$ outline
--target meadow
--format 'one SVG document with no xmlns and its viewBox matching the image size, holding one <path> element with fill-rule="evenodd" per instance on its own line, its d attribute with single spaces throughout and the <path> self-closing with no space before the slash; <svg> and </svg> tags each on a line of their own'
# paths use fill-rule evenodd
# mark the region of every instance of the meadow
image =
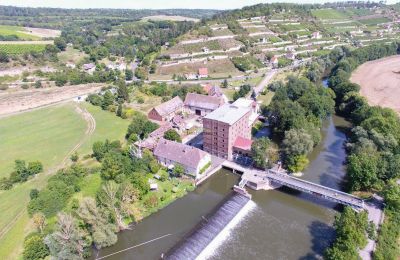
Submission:
<svg viewBox="0 0 400 260">
<path fill-rule="evenodd" d="M 348 16 L 342 12 L 339 11 L 334 9 L 315 9 L 317 10 L 312 10 L 312 16 L 313 14 L 316 18 L 324 20 L 333 19 L 344 19 L 348 18 Z"/>
<path fill-rule="evenodd" d="M 123 140 L 129 121 L 121 119 L 111 113 L 85 103 L 78 105 L 89 110 L 96 122 L 96 129 L 91 136 L 85 137 L 86 123 L 75 110 L 73 102 L 61 105 L 53 106 L 0 119 L 0 151 L 3 155 L 0 159 L 0 177 L 8 176 L 13 167 L 14 159 L 35 160 L 41 160 L 45 167 L 44 172 L 39 174 L 34 178 L 7 191 L 0 191 L 0 259 L 15 259 L 20 256 L 24 237 L 34 229 L 25 207 L 30 200 L 29 193 L 32 188 L 42 189 L 46 184 L 48 179 L 69 152 L 80 140 L 84 139 L 84 143 L 77 152 L 81 155 L 90 153 L 93 142 L 106 139 L 115 140 Z M 87 183 L 98 183 L 94 177 Z M 93 190 L 88 186 L 87 194 L 92 194 Z"/>
<path fill-rule="evenodd" d="M 18 37 L 21 40 L 39 40 L 40 38 L 40 37 L 27 33 L 23 27 L 15 26 L 0 25 L 0 35 L 3 36 L 10 36 L 14 35 Z"/>
</svg>

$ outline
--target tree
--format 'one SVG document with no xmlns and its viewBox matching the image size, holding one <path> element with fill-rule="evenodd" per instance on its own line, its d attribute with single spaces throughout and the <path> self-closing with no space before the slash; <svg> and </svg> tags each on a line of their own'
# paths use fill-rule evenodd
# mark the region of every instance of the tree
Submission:
<svg viewBox="0 0 400 260">
<path fill-rule="evenodd" d="M 103 98 L 103 100 L 101 106 L 103 110 L 107 110 L 109 106 L 114 104 L 115 97 L 114 96 L 111 92 L 112 91 L 107 90 L 104 95 Z"/>
<path fill-rule="evenodd" d="M 127 226 L 123 220 L 124 216 L 123 217 L 122 211 L 120 207 L 120 200 L 118 196 L 120 186 L 116 183 L 113 181 L 107 181 L 102 187 L 99 193 L 98 194 L 99 201 L 105 206 L 112 215 L 115 220 L 119 230 L 123 230 L 127 228 Z"/>
<path fill-rule="evenodd" d="M 259 168 L 265 169 L 267 167 L 268 163 L 268 148 L 270 147 L 271 141 L 267 138 L 258 138 L 260 139 L 255 139 L 252 144 L 251 149 L 252 158 L 255 166 Z"/>
<path fill-rule="evenodd" d="M 132 70 L 127 70 L 129 69 L 125 70 L 125 78 L 128 82 L 129 81 L 133 79 L 133 74 Z"/>
<path fill-rule="evenodd" d="M 397 212 L 400 210 L 400 186 L 394 181 L 392 181 L 386 186 L 383 192 L 384 197 L 387 208 L 393 210 Z"/>
<path fill-rule="evenodd" d="M 223 84 L 222 82 L 222 87 L 225 88 L 227 88 L 229 85 L 227 79 L 224 79 Z"/>
<path fill-rule="evenodd" d="M 175 141 L 181 143 L 182 141 L 182 140 L 179 134 L 176 130 L 172 129 L 170 129 L 165 132 L 163 137 L 168 140 Z"/>
<path fill-rule="evenodd" d="M 44 242 L 48 247 L 50 251 L 50 255 L 55 258 L 64 260 L 75 259 L 84 259 L 84 250 L 87 245 L 84 239 L 84 235 L 77 225 L 75 218 L 68 214 L 64 213 L 59 213 L 57 222 L 55 230 L 53 233 L 46 236 Z"/>
<path fill-rule="evenodd" d="M 379 170 L 379 163 L 381 159 L 378 153 L 375 151 L 367 150 L 369 151 L 362 151 L 356 154 L 351 154 L 348 158 L 347 174 L 348 174 L 350 188 L 352 191 L 363 190 L 369 190 L 377 184 L 378 180 L 377 174 Z"/>
<path fill-rule="evenodd" d="M 42 233 L 46 225 L 46 220 L 45 215 L 40 212 L 38 212 L 34 214 L 32 218 L 35 226 L 38 230 L 41 234 Z"/>
<path fill-rule="evenodd" d="M 107 153 L 106 153 L 103 159 L 102 158 L 101 176 L 103 179 L 110 180 L 115 180 L 121 176 L 124 175 L 129 175 L 133 170 L 132 160 L 127 156 L 124 155 L 119 152 L 112 151 Z"/>
<path fill-rule="evenodd" d="M 117 230 L 115 225 L 107 222 L 107 217 L 102 211 L 96 204 L 96 201 L 92 198 L 87 197 L 82 200 L 78 209 L 77 213 L 82 220 L 89 225 L 89 229 L 93 237 L 93 241 L 97 249 L 104 247 L 111 246 L 117 242 L 117 235 L 115 234 Z"/>
<path fill-rule="evenodd" d="M 79 156 L 77 152 L 74 152 L 70 157 L 71 161 L 73 162 L 77 162 L 79 160 Z"/>
<path fill-rule="evenodd" d="M 35 175 L 43 171 L 43 164 L 41 162 L 37 161 L 32 161 L 34 162 L 29 162 L 28 165 L 27 170 L 30 176 L 31 175 Z"/>
<path fill-rule="evenodd" d="M 286 158 L 286 163 L 289 171 L 292 172 L 300 172 L 306 168 L 309 163 L 309 161 L 306 155 L 293 155 L 295 156 L 290 156 Z"/>
<path fill-rule="evenodd" d="M 24 243 L 23 258 L 25 260 L 30 260 L 45 259 L 49 254 L 49 250 L 46 245 L 43 241 L 43 238 L 39 235 L 32 235 L 26 239 Z"/>
<path fill-rule="evenodd" d="M 57 38 L 55 38 L 54 41 L 55 46 L 61 51 L 65 51 L 67 45 L 66 44 L 65 40 L 63 38 L 59 37 Z"/>
<path fill-rule="evenodd" d="M 173 171 L 174 175 L 180 177 L 184 175 L 185 173 L 185 168 L 180 164 L 175 164 L 174 167 Z"/>
<path fill-rule="evenodd" d="M 42 84 L 40 80 L 37 80 L 34 85 L 36 89 L 37 88 L 42 88 Z"/>
<path fill-rule="evenodd" d="M 37 198 L 39 195 L 39 190 L 35 188 L 33 189 L 31 189 L 30 194 L 30 198 L 31 200 Z"/>
<path fill-rule="evenodd" d="M 120 82 L 118 88 L 118 92 L 117 90 L 118 97 L 119 99 L 124 101 L 129 102 L 129 95 L 128 90 L 125 83 L 124 82 Z"/>
<path fill-rule="evenodd" d="M 118 117 L 122 117 L 122 104 L 119 104 L 117 110 L 116 114 Z"/>
<path fill-rule="evenodd" d="M 314 143 L 311 136 L 302 129 L 292 129 L 290 130 L 285 132 L 285 136 L 282 145 L 286 155 L 288 156 L 305 155 L 311 152 L 313 148 Z"/>
</svg>

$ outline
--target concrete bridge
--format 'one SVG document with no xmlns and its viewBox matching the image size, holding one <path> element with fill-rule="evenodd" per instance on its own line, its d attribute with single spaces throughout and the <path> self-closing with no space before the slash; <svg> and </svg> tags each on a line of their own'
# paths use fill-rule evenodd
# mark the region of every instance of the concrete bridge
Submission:
<svg viewBox="0 0 400 260">
<path fill-rule="evenodd" d="M 314 195 L 341 204 L 349 206 L 358 211 L 365 209 L 365 205 L 363 200 L 353 195 L 337 190 L 288 175 L 277 170 L 271 169 L 264 171 L 252 168 L 247 168 L 233 162 L 225 161 L 223 167 L 242 173 L 242 179 L 236 189 L 244 189 L 245 184 L 246 185 L 254 189 L 267 189 L 272 184 L 277 184 Z"/>
</svg>

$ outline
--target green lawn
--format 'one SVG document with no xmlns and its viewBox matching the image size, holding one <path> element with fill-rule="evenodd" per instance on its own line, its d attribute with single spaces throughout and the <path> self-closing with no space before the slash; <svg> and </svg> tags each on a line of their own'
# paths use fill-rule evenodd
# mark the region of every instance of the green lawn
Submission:
<svg viewBox="0 0 400 260">
<path fill-rule="evenodd" d="M 66 50 L 61 52 L 57 54 L 59 61 L 62 63 L 72 62 L 76 64 L 78 63 L 88 55 L 83 52 L 80 51 L 71 47 L 67 47 Z"/>
<path fill-rule="evenodd" d="M 269 105 L 275 93 L 276 92 L 268 91 L 267 91 L 265 95 L 260 95 L 257 97 L 257 101 L 261 101 L 262 106 L 263 105 L 267 105 L 265 106 Z"/>
<path fill-rule="evenodd" d="M 25 31 L 26 31 L 23 27 L 15 26 L 0 25 L 0 35 L 5 36 L 15 35 L 19 37 L 22 40 L 37 40 L 41 39 L 40 37 L 26 33 Z"/>
<path fill-rule="evenodd" d="M 7 176 L 12 169 L 14 160 L 18 158 L 28 160 L 39 160 L 43 162 L 45 167 L 45 172 L 39 174 L 34 178 L 22 184 L 17 185 L 9 191 L 0 191 L 0 259 L 15 259 L 20 257 L 24 238 L 33 228 L 30 220 L 26 211 L 26 206 L 30 199 L 29 194 L 30 190 L 34 188 L 42 189 L 53 172 L 48 169 L 57 166 L 68 153 L 84 136 L 86 128 L 86 122 L 75 112 L 73 102 L 41 109 L 1 119 L 0 120 L 0 151 L 3 155 L 0 159 L 0 176 Z M 86 108 L 94 117 L 96 121 L 96 129 L 92 136 L 86 139 L 84 144 L 79 150 L 80 155 L 90 152 L 94 141 L 108 139 L 113 140 L 118 139 L 123 140 L 129 121 L 120 119 L 111 113 L 85 103 L 80 105 Z M 100 177 L 96 174 L 87 176 L 82 184 L 81 196 L 93 196 L 100 184 Z"/>
<path fill-rule="evenodd" d="M 14 160 L 19 159 L 28 161 L 39 160 L 44 164 L 45 170 L 54 165 L 62 160 L 69 150 L 71 150 L 84 134 L 86 127 L 86 122 L 75 112 L 72 103 L 67 105 L 55 106 L 4 118 L 0 120 L 0 152 L 2 155 L 0 158 L 0 177 L 8 176 L 14 165 Z"/>
</svg>

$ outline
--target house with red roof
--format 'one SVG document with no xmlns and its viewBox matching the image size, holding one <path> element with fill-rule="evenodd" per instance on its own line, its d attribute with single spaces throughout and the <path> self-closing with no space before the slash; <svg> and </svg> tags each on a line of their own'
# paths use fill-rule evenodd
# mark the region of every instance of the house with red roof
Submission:
<svg viewBox="0 0 400 260">
<path fill-rule="evenodd" d="M 204 78 L 208 78 L 208 68 L 202 67 L 204 68 L 199 68 L 198 73 L 198 77 L 199 79 Z"/>
</svg>

